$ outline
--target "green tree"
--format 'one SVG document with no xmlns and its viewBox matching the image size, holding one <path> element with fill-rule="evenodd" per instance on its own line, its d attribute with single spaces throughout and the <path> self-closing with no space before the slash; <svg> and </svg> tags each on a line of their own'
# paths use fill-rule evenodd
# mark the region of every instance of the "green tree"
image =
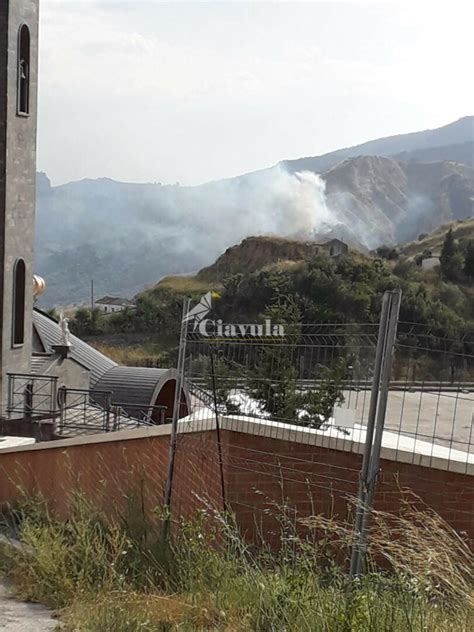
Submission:
<svg viewBox="0 0 474 632">
<path fill-rule="evenodd" d="M 52 318 L 57 321 L 59 321 L 60 316 L 59 315 L 55 308 L 51 308 L 47 310 L 46 309 L 46 313 Z"/>
<path fill-rule="evenodd" d="M 317 389 L 301 392 L 298 398 L 298 406 L 300 410 L 299 419 L 299 424 L 313 428 L 317 428 L 331 417 L 335 406 L 344 402 L 343 389 L 344 378 L 346 377 L 347 364 L 344 358 L 340 358 L 333 367 L 322 367 L 320 378 L 320 382 Z"/>
<path fill-rule="evenodd" d="M 474 240 L 470 240 L 467 245 L 466 250 L 464 262 L 464 266 L 463 271 L 466 276 L 470 278 L 474 278 Z"/>
<path fill-rule="evenodd" d="M 206 364 L 206 390 L 212 394 L 213 401 L 215 394 L 215 399 L 219 411 L 223 411 L 228 414 L 236 414 L 240 412 L 240 404 L 232 396 L 232 391 L 235 389 L 237 381 L 241 376 L 241 367 L 233 367 L 229 360 L 221 357 L 214 357 L 213 364 L 208 358 Z M 214 376 L 212 373 L 212 367 L 214 370 Z"/>
<path fill-rule="evenodd" d="M 92 335 L 96 335 L 102 332 L 102 326 L 100 312 L 97 308 L 92 310 L 84 307 L 79 307 L 76 311 L 74 317 L 70 322 L 71 331 L 78 336 Z"/>
<path fill-rule="evenodd" d="M 290 297 L 284 297 L 266 309 L 264 313 L 265 318 L 271 319 L 273 324 L 280 324 L 284 326 L 285 332 L 284 337 L 273 339 L 262 345 L 257 358 L 255 367 L 248 372 L 247 379 L 247 389 L 250 396 L 258 401 L 262 409 L 275 417 L 292 421 L 296 418 L 297 408 L 297 400 L 296 385 L 297 373 L 294 361 L 294 352 L 300 336 L 300 312 L 294 300 Z"/>
<path fill-rule="evenodd" d="M 465 310 L 466 297 L 463 291 L 458 285 L 451 283 L 445 283 L 441 282 L 438 291 L 438 297 L 441 302 L 459 315 L 463 314 Z"/>
<path fill-rule="evenodd" d="M 399 253 L 397 248 L 385 245 L 382 245 L 376 249 L 377 256 L 387 260 L 395 260 L 399 258 Z"/>
<path fill-rule="evenodd" d="M 331 416 L 335 405 L 344 401 L 342 389 L 346 371 L 346 361 L 342 357 L 331 367 L 320 367 L 318 389 L 300 391 L 297 384 L 298 372 L 297 368 L 298 360 L 297 348 L 301 341 L 300 311 L 293 299 L 287 298 L 271 306 L 265 311 L 265 317 L 271 319 L 272 323 L 284 324 L 286 334 L 281 340 L 275 339 L 262 347 L 255 370 L 249 377 L 248 384 L 249 394 L 260 403 L 262 409 L 277 418 L 301 425 L 317 428 Z"/>
<path fill-rule="evenodd" d="M 443 245 L 440 257 L 440 264 L 441 274 L 443 278 L 449 281 L 456 281 L 459 279 L 463 266 L 464 259 L 456 244 L 451 228 L 446 235 Z"/>
</svg>

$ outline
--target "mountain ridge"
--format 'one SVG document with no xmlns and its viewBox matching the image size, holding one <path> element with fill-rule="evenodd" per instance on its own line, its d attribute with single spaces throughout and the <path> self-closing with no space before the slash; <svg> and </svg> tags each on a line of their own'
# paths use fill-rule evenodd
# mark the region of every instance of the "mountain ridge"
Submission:
<svg viewBox="0 0 474 632">
<path fill-rule="evenodd" d="M 389 156 L 358 155 L 341 160 L 321 174 L 288 170 L 281 163 L 268 169 L 191 187 L 153 183 L 124 183 L 109 178 L 87 179 L 53 187 L 45 174 L 38 174 L 36 272 L 46 278 L 47 288 L 40 304 L 45 305 L 80 303 L 89 296 L 90 280 L 94 279 L 98 293 L 132 295 L 164 276 L 208 266 L 225 248 L 250 235 L 298 236 L 302 240 L 342 236 L 347 242 L 372 248 L 382 244 L 415 239 L 419 232 L 428 232 L 440 224 L 473 214 L 474 168 L 451 160 L 420 162 L 413 158 L 402 160 Z M 450 158 L 469 151 L 470 135 L 461 149 L 453 140 L 460 140 L 461 128 L 470 130 L 474 117 L 465 117 L 460 127 L 459 121 L 444 127 L 441 135 L 447 144 L 442 147 L 444 157 Z M 427 141 L 422 132 L 414 133 L 417 150 L 411 133 L 404 157 L 412 150 L 431 157 L 441 136 L 431 129 Z M 402 135 L 397 138 L 397 149 L 403 149 Z"/>
<path fill-rule="evenodd" d="M 363 143 L 329 152 L 318 156 L 311 156 L 281 161 L 280 163 L 292 172 L 307 169 L 312 171 L 327 170 L 342 160 L 359 155 L 374 155 L 391 156 L 405 152 L 410 160 L 409 154 L 414 151 L 445 147 L 447 143 L 441 141 L 444 139 L 449 140 L 449 145 L 455 146 L 459 144 L 474 143 L 474 115 L 468 115 L 439 128 L 428 129 L 421 131 L 389 136 L 368 141 Z M 421 141 L 421 146 L 416 144 L 416 140 Z"/>
</svg>

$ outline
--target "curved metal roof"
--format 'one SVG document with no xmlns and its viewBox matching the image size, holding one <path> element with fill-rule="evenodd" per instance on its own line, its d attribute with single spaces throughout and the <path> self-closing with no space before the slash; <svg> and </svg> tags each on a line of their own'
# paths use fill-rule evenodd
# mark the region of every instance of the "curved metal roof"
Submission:
<svg viewBox="0 0 474 632">
<path fill-rule="evenodd" d="M 177 374 L 175 369 L 165 369 L 145 367 L 131 367 L 119 365 L 76 336 L 71 335 L 71 348 L 70 357 L 90 370 L 90 380 L 91 396 L 100 404 L 104 402 L 100 392 L 106 392 L 111 393 L 112 403 L 121 403 L 124 411 L 133 416 L 137 412 L 137 407 L 147 407 L 152 406 L 161 390 L 167 381 L 176 378 Z M 59 325 L 53 318 L 39 310 L 35 309 L 33 313 L 33 327 L 44 349 L 43 353 L 38 355 L 42 361 L 52 350 L 52 346 L 60 344 L 61 340 L 61 330 Z M 40 370 L 40 362 L 34 358 L 34 365 L 37 371 Z M 188 399 L 185 385 L 183 389 L 184 396 Z M 128 408 L 122 404 L 129 404 Z"/>
<path fill-rule="evenodd" d="M 172 369 L 166 369 L 143 367 L 131 367 L 116 365 L 109 370 L 97 381 L 92 392 L 92 397 L 97 393 L 97 400 L 100 404 L 101 397 L 99 391 L 112 392 L 112 403 L 120 403 L 124 409 L 133 415 L 136 410 L 135 406 L 145 407 L 154 405 L 157 396 L 166 382 L 171 379 L 176 379 L 176 371 Z M 125 404 L 129 404 L 128 408 Z"/>
<path fill-rule="evenodd" d="M 118 366 L 115 362 L 76 336 L 71 335 L 71 349 L 70 356 L 90 370 L 90 385 L 92 389 L 102 375 L 112 368 Z M 53 318 L 41 311 L 35 308 L 33 311 L 33 326 L 47 354 L 52 351 L 52 346 L 61 344 L 61 330 L 59 325 Z"/>
</svg>

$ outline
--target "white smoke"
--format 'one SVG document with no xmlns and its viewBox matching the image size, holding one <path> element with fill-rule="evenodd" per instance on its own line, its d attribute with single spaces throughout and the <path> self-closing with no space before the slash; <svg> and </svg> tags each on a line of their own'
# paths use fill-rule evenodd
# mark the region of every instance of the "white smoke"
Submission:
<svg viewBox="0 0 474 632">
<path fill-rule="evenodd" d="M 309 239 L 316 233 L 325 232 L 337 223 L 335 216 L 327 207 L 324 182 L 319 175 L 309 172 L 291 174 L 278 166 L 272 169 L 229 180 L 212 183 L 198 187 L 166 188 L 166 208 L 152 218 L 159 226 L 190 245 L 201 239 L 216 241 L 221 249 L 233 244 L 250 235 L 274 235 Z"/>
<path fill-rule="evenodd" d="M 279 166 L 267 172 L 264 182 L 257 183 L 251 194 L 255 197 L 253 203 L 259 212 L 259 232 L 271 232 L 284 236 L 300 235 L 309 238 L 319 229 L 335 223 L 335 219 L 326 204 L 325 183 L 319 175 L 307 171 L 291 174 Z"/>
<path fill-rule="evenodd" d="M 38 241 L 38 271 L 48 278 L 57 277 L 57 282 L 49 285 L 47 300 L 63 299 L 70 292 L 68 280 L 81 270 L 78 286 L 74 291 L 76 300 L 85 297 L 89 289 L 81 280 L 94 277 L 104 293 L 122 292 L 130 295 L 168 274 L 193 271 L 210 264 L 227 248 L 250 236 L 263 235 L 308 239 L 325 234 L 338 223 L 326 204 L 325 184 L 321 177 L 311 172 L 291 173 L 278 166 L 271 169 L 253 173 L 240 177 L 193 187 L 124 184 L 107 180 L 85 181 L 46 191 L 39 205 L 40 237 Z M 63 256 L 57 251 L 59 242 L 69 245 Z M 63 262 L 58 273 L 58 255 Z M 58 213 L 68 221 L 58 221 Z M 123 270 L 122 274 L 117 276 L 116 270 Z"/>
</svg>

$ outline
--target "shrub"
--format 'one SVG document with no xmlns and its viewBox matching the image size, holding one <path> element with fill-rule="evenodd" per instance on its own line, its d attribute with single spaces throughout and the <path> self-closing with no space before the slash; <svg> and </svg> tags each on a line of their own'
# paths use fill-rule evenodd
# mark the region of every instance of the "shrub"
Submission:
<svg viewBox="0 0 474 632">
<path fill-rule="evenodd" d="M 390 632 L 417 632 L 436 631 L 469 632 L 473 614 L 473 555 L 464 542 L 434 514 L 415 510 L 408 506 L 401 517 L 374 512 L 370 545 L 372 558 L 367 575 L 352 581 L 334 561 L 334 551 L 347 552 L 352 538 L 352 525 L 325 519 L 319 516 L 296 522 L 289 508 L 274 506 L 273 511 L 281 529 L 281 549 L 273 553 L 263 544 L 259 550 L 251 549 L 245 544 L 229 516 L 204 508 L 200 522 L 176 524 L 175 538 L 166 554 L 166 565 L 161 552 L 142 539 L 136 540 L 120 526 L 103 523 L 83 500 L 78 500 L 71 519 L 62 522 L 45 511 L 23 512 L 20 516 L 20 534 L 24 550 L 9 552 L 9 570 L 21 596 L 61 608 L 62 629 L 77 632 L 138 632 L 215 630 L 313 632 L 369 632 L 383 630 Z M 390 572 L 377 570 L 375 559 L 390 562 Z M 218 527 L 211 531 L 205 527 L 211 517 Z"/>
</svg>

